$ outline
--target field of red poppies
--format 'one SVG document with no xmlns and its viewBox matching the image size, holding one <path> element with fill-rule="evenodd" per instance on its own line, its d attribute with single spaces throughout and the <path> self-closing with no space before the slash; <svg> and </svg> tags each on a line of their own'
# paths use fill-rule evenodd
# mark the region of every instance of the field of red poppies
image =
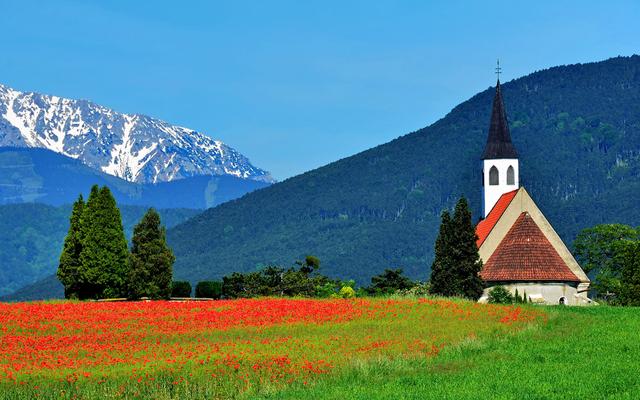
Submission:
<svg viewBox="0 0 640 400">
<path fill-rule="evenodd" d="M 71 302 L 0 304 L 0 388 L 6 398 L 220 398 L 229 398 L 273 393 L 289 385 L 312 385 L 315 380 L 346 367 L 371 360 L 426 357 L 436 357 L 443 348 L 479 337 L 508 334 L 529 324 L 545 321 L 543 311 L 507 306 L 491 306 L 459 301 L 431 299 L 380 299 L 330 300 L 265 298 L 244 300 L 204 302 L 133 302 L 113 303 Z"/>
</svg>

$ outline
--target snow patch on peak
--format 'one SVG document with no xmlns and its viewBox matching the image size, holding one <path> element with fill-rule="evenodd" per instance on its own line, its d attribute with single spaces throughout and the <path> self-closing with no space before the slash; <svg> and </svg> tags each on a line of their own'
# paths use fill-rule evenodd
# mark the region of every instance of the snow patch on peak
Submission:
<svg viewBox="0 0 640 400">
<path fill-rule="evenodd" d="M 73 100 L 55 96 L 19 92 L 0 84 L 0 146 L 12 146 L 19 145 L 45 148 L 80 160 L 89 166 L 133 182 L 145 183 L 169 181 L 197 175 L 229 175 L 266 182 L 274 182 L 269 173 L 252 165 L 247 158 L 222 142 L 188 128 L 177 126 L 140 114 L 123 114 L 85 100 Z"/>
</svg>

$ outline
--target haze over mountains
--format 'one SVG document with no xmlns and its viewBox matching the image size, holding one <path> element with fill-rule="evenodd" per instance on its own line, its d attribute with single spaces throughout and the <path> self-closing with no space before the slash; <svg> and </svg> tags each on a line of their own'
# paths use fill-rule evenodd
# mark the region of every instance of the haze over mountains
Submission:
<svg viewBox="0 0 640 400">
<path fill-rule="evenodd" d="M 154 184 L 143 184 L 127 181 L 91 168 L 76 160 L 41 148 L 0 148 L 0 204 L 8 204 L 28 202 L 36 202 L 54 205 L 71 204 L 80 193 L 87 194 L 92 184 L 108 185 L 119 204 L 152 206 L 158 208 L 181 208 L 202 209 L 212 207 L 224 202 L 241 196 L 248 192 L 268 186 L 269 182 L 240 178 L 230 175 L 208 176 L 197 176 Z"/>
<path fill-rule="evenodd" d="M 230 175 L 240 178 L 268 182 L 274 182 L 269 173 L 252 165 L 248 159 L 234 149 L 201 133 L 140 114 L 124 114 L 85 100 L 75 100 L 29 92 L 21 92 L 0 84 L 0 147 L 31 147 L 44 148 L 79 160 L 90 167 L 131 182 L 144 183 L 156 183 L 203 175 Z"/>
</svg>

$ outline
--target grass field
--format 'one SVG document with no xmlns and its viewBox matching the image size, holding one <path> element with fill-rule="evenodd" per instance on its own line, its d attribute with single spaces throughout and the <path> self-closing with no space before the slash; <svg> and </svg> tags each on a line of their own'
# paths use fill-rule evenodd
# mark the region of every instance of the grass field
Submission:
<svg viewBox="0 0 640 400">
<path fill-rule="evenodd" d="M 535 399 L 556 398 L 640 398 L 640 310 L 604 307 L 582 308 L 554 308 L 489 306 L 455 300 L 407 299 L 308 300 L 260 299 L 198 303 L 141 302 L 137 303 L 38 303 L 0 304 L 0 393 L 5 399 L 50 398 L 89 399 L 104 398 L 161 399 L 204 398 L 341 398 L 475 398 Z"/>
<path fill-rule="evenodd" d="M 547 324 L 536 324 L 509 337 L 486 337 L 446 348 L 435 358 L 418 358 L 385 360 L 369 363 L 359 363 L 319 382 L 310 388 L 293 386 L 274 395 L 260 398 L 297 399 L 303 398 L 314 399 L 521 399 L 640 399 L 640 308 L 614 308 L 602 306 L 587 308 L 546 308 L 549 317 Z"/>
</svg>

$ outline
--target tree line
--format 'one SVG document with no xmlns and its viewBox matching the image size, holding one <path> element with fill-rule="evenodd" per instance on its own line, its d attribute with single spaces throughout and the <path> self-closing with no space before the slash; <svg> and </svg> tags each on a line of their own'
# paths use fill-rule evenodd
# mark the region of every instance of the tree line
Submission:
<svg viewBox="0 0 640 400">
<path fill-rule="evenodd" d="M 244 273 L 235 272 L 223 278 L 221 293 L 224 298 L 271 296 L 338 297 L 369 296 L 400 294 L 453 296 L 476 300 L 482 295 L 484 284 L 479 275 L 482 265 L 476 242 L 476 234 L 467 200 L 463 197 L 458 202 L 452 215 L 447 211 L 443 212 L 439 235 L 436 241 L 436 253 L 432 268 L 432 274 L 429 282 L 425 284 L 412 280 L 403 274 L 403 269 L 388 269 L 372 278 L 369 286 L 356 289 L 354 280 L 344 281 L 332 279 L 319 273 L 320 261 L 317 257 L 307 256 L 304 261 L 296 261 L 297 267 L 285 268 L 271 265 L 259 271 Z"/>
<path fill-rule="evenodd" d="M 86 299 L 125 297 L 131 299 L 148 298 L 190 297 L 191 287 L 190 282 L 172 282 L 172 267 L 175 257 L 166 242 L 165 228 L 161 224 L 160 215 L 151 207 L 134 228 L 131 249 L 127 244 L 118 207 L 109 189 L 94 185 L 86 203 L 80 195 L 71 212 L 69 230 L 64 242 L 57 275 L 65 288 L 65 298 Z M 269 266 L 261 270 L 247 273 L 234 272 L 223 277 L 222 282 L 210 281 L 200 282 L 196 288 L 196 297 L 227 298 L 270 296 L 343 297 L 386 295 L 395 293 L 406 294 L 428 294 L 477 300 L 483 293 L 484 284 L 479 274 L 483 266 L 476 243 L 477 237 L 467 201 L 463 196 L 457 203 L 452 215 L 447 209 L 441 215 L 441 224 L 435 244 L 435 253 L 430 280 L 426 284 L 414 281 L 405 276 L 402 269 L 387 269 L 379 275 L 371 277 L 371 286 L 356 288 L 353 280 L 344 281 L 331 278 L 320 273 L 320 259 L 309 255 L 293 267 Z M 620 224 L 603 224 L 582 230 L 574 242 L 575 257 L 592 279 L 593 297 L 615 305 L 640 305 L 640 229 Z M 517 295 L 494 290 L 490 295 L 490 302 L 520 302 Z"/>
<path fill-rule="evenodd" d="M 134 228 L 131 249 L 127 244 L 118 207 L 108 187 L 94 185 L 86 203 L 81 194 L 73 206 L 68 233 L 65 239 L 57 273 L 58 277 L 65 289 L 65 297 L 71 299 L 138 298 L 166 299 L 172 297 L 190 297 L 192 289 L 190 282 L 172 282 L 172 267 L 175 257 L 166 242 L 165 228 L 161 224 L 160 215 L 151 207 Z M 223 277 L 222 282 L 202 281 L 196 287 L 196 297 L 233 298 L 269 296 L 344 297 L 387 295 L 396 293 L 456 296 L 477 300 L 482 293 L 483 284 L 478 274 L 482 266 L 475 242 L 475 231 L 466 199 L 460 198 L 452 217 L 447 210 L 442 215 L 442 222 L 436 245 L 436 255 L 432 268 L 431 281 L 425 284 L 415 281 L 405 276 L 402 269 L 388 269 L 371 278 L 371 286 L 355 288 L 355 281 L 333 279 L 320 273 L 320 259 L 311 255 L 295 263 L 294 267 L 269 266 L 261 270 L 247 273 L 234 272 Z"/>
<path fill-rule="evenodd" d="M 135 227 L 130 250 L 125 236 L 120 213 L 113 195 L 107 186 L 94 185 L 86 203 L 81 194 L 74 204 L 71 212 L 69 229 L 64 242 L 57 272 L 58 278 L 64 287 L 66 299 L 135 298 L 146 297 L 158 299 L 171 297 L 172 268 L 175 258 L 166 241 L 165 229 L 156 210 L 151 207 Z"/>
</svg>

